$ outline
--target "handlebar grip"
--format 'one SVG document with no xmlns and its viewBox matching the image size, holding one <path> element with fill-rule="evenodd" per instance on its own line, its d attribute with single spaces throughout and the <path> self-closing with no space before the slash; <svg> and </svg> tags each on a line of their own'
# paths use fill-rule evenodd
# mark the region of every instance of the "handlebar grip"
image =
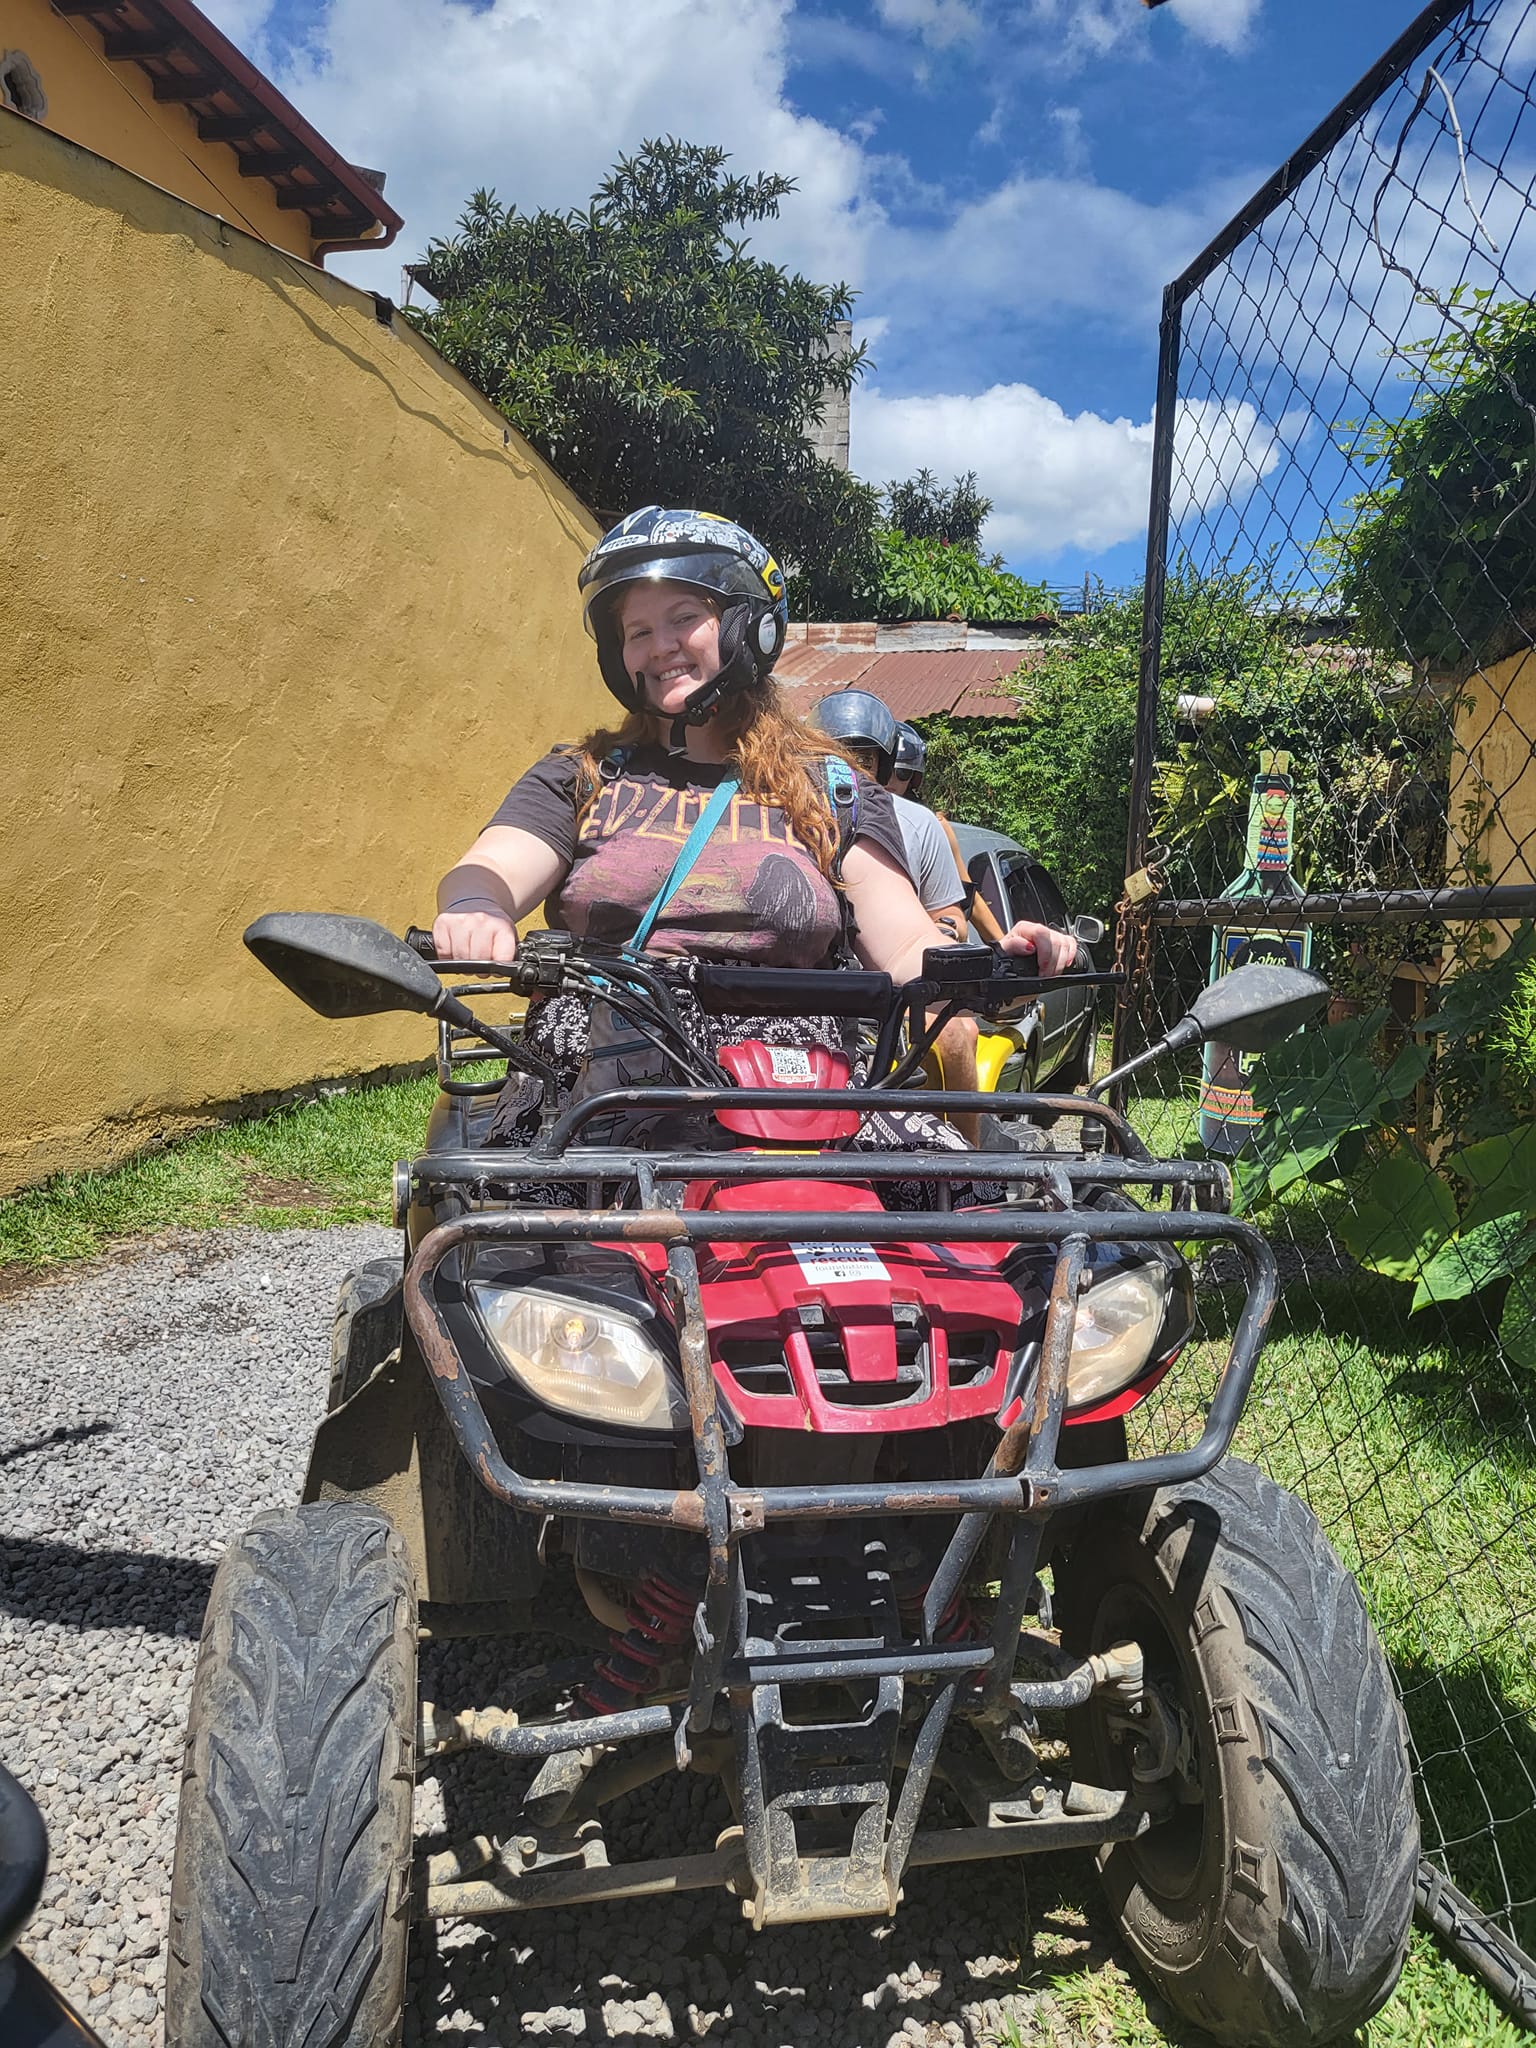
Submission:
<svg viewBox="0 0 1536 2048">
<path fill-rule="evenodd" d="M 412 925 L 407 927 L 404 936 L 404 942 L 424 959 L 431 961 L 437 958 L 435 942 L 430 930 Z"/>
<path fill-rule="evenodd" d="M 893 983 L 885 973 L 748 967 L 701 963 L 692 970 L 691 986 L 702 1010 L 711 1015 L 828 1015 L 864 1018 L 883 1018 L 893 999 Z"/>
</svg>

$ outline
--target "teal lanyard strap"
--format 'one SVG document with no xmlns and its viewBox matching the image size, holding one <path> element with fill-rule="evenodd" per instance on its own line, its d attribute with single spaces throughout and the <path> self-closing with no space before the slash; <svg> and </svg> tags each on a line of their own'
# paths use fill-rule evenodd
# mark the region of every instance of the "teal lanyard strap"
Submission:
<svg viewBox="0 0 1536 2048">
<path fill-rule="evenodd" d="M 643 916 L 629 944 L 629 950 L 642 950 L 660 915 L 685 880 L 740 787 L 736 779 L 728 778 L 718 785 L 679 852 L 667 876 Z"/>
</svg>

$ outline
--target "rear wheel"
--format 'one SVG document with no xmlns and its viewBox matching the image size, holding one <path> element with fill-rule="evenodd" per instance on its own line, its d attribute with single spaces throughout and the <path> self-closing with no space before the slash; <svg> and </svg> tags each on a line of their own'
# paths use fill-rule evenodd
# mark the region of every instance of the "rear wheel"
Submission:
<svg viewBox="0 0 1536 2048">
<path fill-rule="evenodd" d="M 194 1685 L 179 1813 L 167 1972 L 166 2048 L 393 2048 L 401 2032 L 409 1906 L 416 1684 L 416 1605 L 403 1545 L 387 1518 L 346 1501 L 263 1514 L 227 1552 L 214 1579 Z"/>
<path fill-rule="evenodd" d="M 1082 1651 L 1137 1640 L 1173 1746 L 1177 1812 L 1138 1841 L 1109 1845 L 1099 1856 L 1104 1889 L 1133 1952 L 1178 2010 L 1235 2048 L 1299 2048 L 1334 2040 L 1365 2021 L 1389 1996 L 1401 1968 L 1412 1912 L 1419 1844 L 1404 1726 L 1388 1668 L 1356 1586 L 1305 1505 L 1247 1464 L 1229 1459 L 1203 1479 L 1087 1518 L 1057 1570 L 1058 1615 L 1071 1646 Z M 1072 1751 L 1078 1776 L 1128 1788 L 1147 1750 L 1096 1701 L 1076 1715 Z"/>
</svg>

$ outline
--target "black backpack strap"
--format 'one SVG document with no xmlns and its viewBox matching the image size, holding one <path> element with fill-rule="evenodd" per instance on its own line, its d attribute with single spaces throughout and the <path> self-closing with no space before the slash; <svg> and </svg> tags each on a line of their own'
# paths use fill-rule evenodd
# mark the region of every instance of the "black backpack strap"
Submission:
<svg viewBox="0 0 1536 2048">
<path fill-rule="evenodd" d="M 618 744 L 601 761 L 598 766 L 599 778 L 605 782 L 611 782 L 620 778 L 626 770 L 635 751 L 634 745 Z"/>
</svg>

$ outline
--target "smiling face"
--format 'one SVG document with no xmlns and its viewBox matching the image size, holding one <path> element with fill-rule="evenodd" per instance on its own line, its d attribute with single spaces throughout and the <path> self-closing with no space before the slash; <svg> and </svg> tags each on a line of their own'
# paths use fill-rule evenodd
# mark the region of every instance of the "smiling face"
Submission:
<svg viewBox="0 0 1536 2048">
<path fill-rule="evenodd" d="M 702 685 L 714 680 L 720 669 L 719 616 L 704 595 L 675 581 L 629 583 L 619 595 L 617 617 L 624 665 L 648 707 L 664 715 L 676 716 Z"/>
</svg>

